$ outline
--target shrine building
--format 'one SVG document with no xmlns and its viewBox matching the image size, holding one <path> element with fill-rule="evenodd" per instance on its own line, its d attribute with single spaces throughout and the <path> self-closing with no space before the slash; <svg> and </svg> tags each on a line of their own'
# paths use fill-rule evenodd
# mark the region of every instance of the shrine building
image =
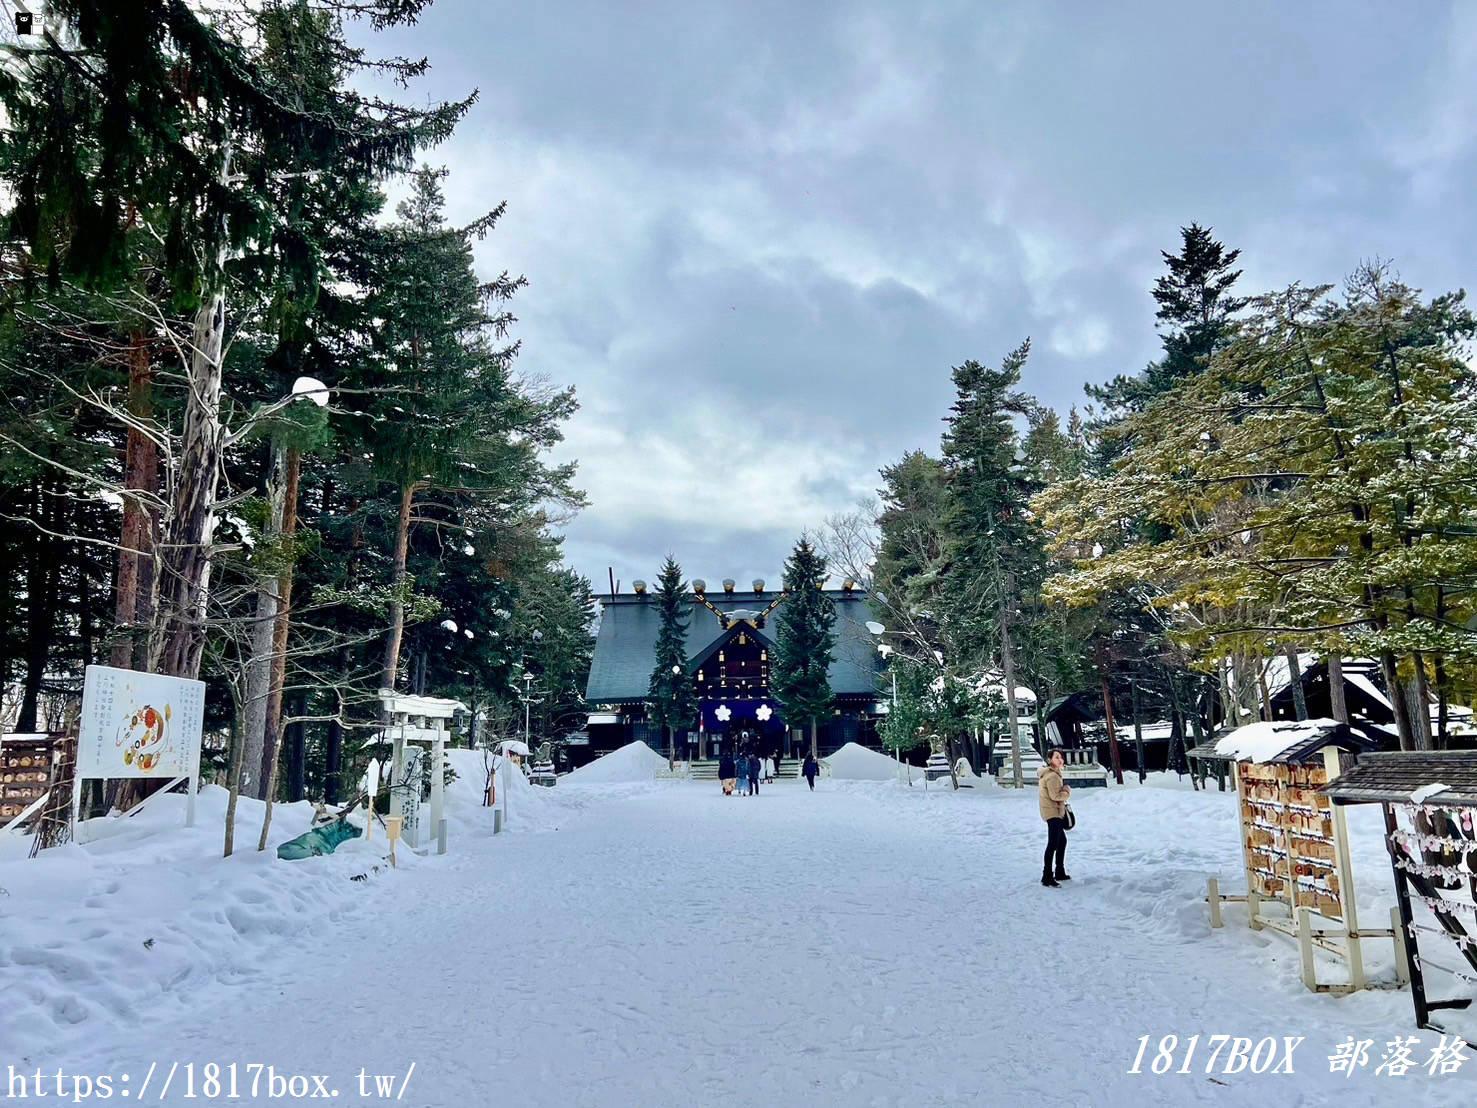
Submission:
<svg viewBox="0 0 1477 1108">
<path fill-rule="evenodd" d="M 788 727 L 781 705 L 771 696 L 769 682 L 776 619 L 787 594 L 766 589 L 763 579 L 755 579 L 749 591 L 737 591 L 732 580 L 724 580 L 721 591 L 711 594 L 702 580 L 692 580 L 687 598 L 686 671 L 701 704 L 696 729 L 676 736 L 678 758 L 707 759 L 740 743 L 784 757 L 801 756 L 809 747 L 809 726 Z M 587 687 L 589 758 L 641 739 L 664 755 L 667 741 L 660 726 L 646 723 L 646 703 L 661 620 L 658 598 L 637 580 L 633 592 L 600 596 L 602 611 Z M 831 718 L 817 728 L 818 752 L 824 756 L 851 741 L 877 747 L 876 724 L 887 705 L 879 701 L 878 678 L 881 660 L 866 621 L 874 619 L 864 591 L 848 582 L 841 588 L 823 592 L 836 611 L 829 679 L 835 699 Z"/>
</svg>

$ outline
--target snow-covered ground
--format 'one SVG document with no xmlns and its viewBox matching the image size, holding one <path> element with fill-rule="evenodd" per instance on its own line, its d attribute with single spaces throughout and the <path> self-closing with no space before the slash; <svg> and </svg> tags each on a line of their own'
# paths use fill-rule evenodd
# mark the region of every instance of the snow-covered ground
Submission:
<svg viewBox="0 0 1477 1108">
<path fill-rule="evenodd" d="M 1034 790 L 911 788 L 893 781 L 780 782 L 752 797 L 722 798 L 716 782 L 645 781 L 510 788 L 510 834 L 492 836 L 477 755 L 457 752 L 449 855 L 385 864 L 382 839 L 350 841 L 333 856 L 288 864 L 253 851 L 259 807 L 247 804 L 238 857 L 219 861 L 220 793 L 202 794 L 200 828 L 185 832 L 169 808 L 90 846 L 61 848 L 36 861 L 0 852 L 0 1070 L 129 1075 L 134 1090 L 153 1061 L 152 1100 L 170 1063 L 208 1063 L 271 1064 L 279 1074 L 322 1074 L 340 1103 L 375 1103 L 360 1091 L 358 1074 L 410 1076 L 401 1103 L 422 1105 L 931 1104 L 1456 1104 L 1474 1099 L 1477 1059 L 1453 1076 L 1373 1075 L 1390 1038 L 1416 1035 L 1419 1064 L 1439 1037 L 1414 1028 L 1408 993 L 1390 991 L 1335 998 L 1302 989 L 1295 946 L 1277 934 L 1250 932 L 1236 907 L 1212 933 L 1202 895 L 1208 873 L 1237 889 L 1239 858 L 1231 795 L 1154 787 L 1079 791 L 1067 865 L 1075 880 L 1054 891 L 1037 884 L 1044 834 Z M 1147 1072 L 1164 1034 L 1278 1039 L 1301 1036 L 1292 1075 L 1203 1073 L 1204 1045 L 1190 1075 Z M 1366 925 L 1383 925 L 1394 894 L 1372 811 L 1352 817 Z M 1330 1074 L 1328 1057 L 1347 1036 L 1374 1041 L 1367 1068 L 1351 1078 Z M 273 845 L 307 826 L 300 807 L 275 814 Z M 1143 1035 L 1151 1036 L 1140 1075 L 1128 1074 Z M 1390 958 L 1371 947 L 1373 974 L 1389 973 Z"/>
</svg>

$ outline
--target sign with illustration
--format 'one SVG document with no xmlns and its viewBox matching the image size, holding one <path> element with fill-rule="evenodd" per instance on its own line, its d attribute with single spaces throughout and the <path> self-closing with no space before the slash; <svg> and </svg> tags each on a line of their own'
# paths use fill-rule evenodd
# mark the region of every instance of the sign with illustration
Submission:
<svg viewBox="0 0 1477 1108">
<path fill-rule="evenodd" d="M 82 778 L 157 778 L 165 781 L 193 774 L 198 765 L 203 723 L 204 682 L 95 665 L 86 668 L 80 728 L 77 777 Z"/>
</svg>

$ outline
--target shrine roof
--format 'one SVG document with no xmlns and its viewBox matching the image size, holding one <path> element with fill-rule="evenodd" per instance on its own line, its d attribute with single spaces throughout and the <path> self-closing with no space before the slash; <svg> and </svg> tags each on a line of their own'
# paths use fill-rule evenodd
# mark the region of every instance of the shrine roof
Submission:
<svg viewBox="0 0 1477 1108">
<path fill-rule="evenodd" d="M 590 705 L 642 701 L 646 697 L 655 656 L 655 645 L 660 625 L 660 609 L 654 593 L 599 596 L 603 607 L 585 699 Z M 832 689 L 837 696 L 876 695 L 880 659 L 866 622 L 875 618 L 863 590 L 825 590 L 836 609 L 835 640 L 829 672 Z M 752 619 L 780 600 L 757 633 L 772 642 L 776 618 L 784 604 L 779 591 L 706 593 L 707 604 L 690 593 L 684 598 L 689 605 L 685 653 L 690 666 L 713 651 L 719 641 L 740 628 L 739 619 Z M 726 630 L 708 605 L 733 618 Z"/>
</svg>

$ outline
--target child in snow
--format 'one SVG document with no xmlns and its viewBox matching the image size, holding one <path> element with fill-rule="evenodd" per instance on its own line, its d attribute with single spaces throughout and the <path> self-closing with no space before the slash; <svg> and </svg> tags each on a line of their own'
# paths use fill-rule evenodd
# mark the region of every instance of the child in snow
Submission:
<svg viewBox="0 0 1477 1108">
<path fill-rule="evenodd" d="M 719 774 L 724 796 L 733 796 L 737 776 L 733 754 L 725 753 L 720 756 Z"/>
<path fill-rule="evenodd" d="M 806 778 L 812 791 L 814 790 L 816 777 L 818 773 L 818 764 L 813 754 L 807 754 L 804 761 L 802 769 L 803 774 Z"/>
</svg>

